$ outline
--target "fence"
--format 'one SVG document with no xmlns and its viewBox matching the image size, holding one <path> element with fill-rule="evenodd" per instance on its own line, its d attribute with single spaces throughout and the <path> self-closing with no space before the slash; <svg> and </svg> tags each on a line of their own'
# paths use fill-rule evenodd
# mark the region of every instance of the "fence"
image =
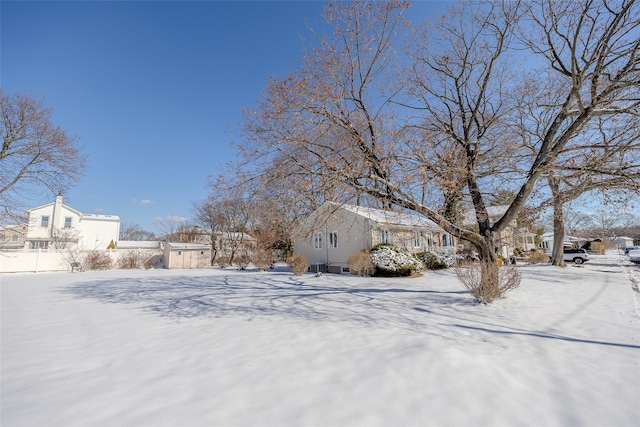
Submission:
<svg viewBox="0 0 640 427">
<path fill-rule="evenodd" d="M 39 249 L 35 250 L 15 251 L 4 251 L 0 252 L 0 273 L 37 272 L 72 271 L 71 263 L 78 262 L 82 264 L 86 264 L 87 255 L 98 253 L 108 256 L 114 268 L 117 268 L 120 260 L 132 254 L 140 255 L 144 259 L 151 259 L 155 257 L 156 262 L 155 267 L 162 266 L 162 253 L 157 249 L 153 250 L 147 249 L 117 249 L 90 251 L 73 253 L 67 250 L 46 250 Z"/>
</svg>

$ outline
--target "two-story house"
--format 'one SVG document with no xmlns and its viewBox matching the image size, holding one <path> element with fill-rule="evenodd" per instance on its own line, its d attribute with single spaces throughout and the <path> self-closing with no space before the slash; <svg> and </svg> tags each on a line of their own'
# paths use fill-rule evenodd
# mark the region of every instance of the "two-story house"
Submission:
<svg viewBox="0 0 640 427">
<path fill-rule="evenodd" d="M 69 249 L 73 248 L 79 250 L 106 249 L 112 241 L 117 242 L 120 228 L 120 217 L 113 215 L 105 215 L 85 214 L 63 204 L 63 195 L 58 195 L 55 201 L 44 205 L 33 208 L 28 210 L 28 229 L 25 241 L 26 249 Z"/>
</svg>

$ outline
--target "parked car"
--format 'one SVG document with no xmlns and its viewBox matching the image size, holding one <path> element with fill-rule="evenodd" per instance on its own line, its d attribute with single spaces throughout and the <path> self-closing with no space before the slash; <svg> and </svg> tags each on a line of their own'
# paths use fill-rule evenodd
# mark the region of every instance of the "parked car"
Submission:
<svg viewBox="0 0 640 427">
<path fill-rule="evenodd" d="M 636 249 L 634 250 L 630 250 L 628 253 L 629 260 L 635 263 L 640 264 L 640 249 Z"/>
<path fill-rule="evenodd" d="M 581 264 L 589 260 L 589 256 L 586 250 L 584 249 L 565 248 L 564 250 L 563 257 L 565 262 L 573 262 L 576 264 Z"/>
<path fill-rule="evenodd" d="M 640 246 L 630 246 L 623 248 L 625 255 L 629 255 L 627 254 L 632 250 L 640 250 Z"/>
</svg>

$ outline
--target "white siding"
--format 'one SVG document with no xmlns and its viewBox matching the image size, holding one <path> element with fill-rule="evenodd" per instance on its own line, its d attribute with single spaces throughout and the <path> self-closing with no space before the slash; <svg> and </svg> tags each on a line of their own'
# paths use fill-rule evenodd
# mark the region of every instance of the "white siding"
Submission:
<svg viewBox="0 0 640 427">
<path fill-rule="evenodd" d="M 98 216 L 94 217 L 90 216 L 83 216 L 78 226 L 80 240 L 79 244 L 84 249 L 106 249 L 112 240 L 115 242 L 118 240 L 119 232 L 119 217 L 114 217 Z"/>
</svg>

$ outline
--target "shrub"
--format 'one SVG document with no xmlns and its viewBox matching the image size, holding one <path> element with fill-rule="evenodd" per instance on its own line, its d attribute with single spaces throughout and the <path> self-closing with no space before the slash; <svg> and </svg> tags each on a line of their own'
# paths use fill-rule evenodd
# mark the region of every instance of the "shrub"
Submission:
<svg viewBox="0 0 640 427">
<path fill-rule="evenodd" d="M 253 264 L 261 271 L 263 271 L 272 266 L 274 262 L 273 261 L 274 256 L 271 250 L 263 249 L 259 249 L 254 252 L 252 259 Z"/>
<path fill-rule="evenodd" d="M 550 261 L 550 257 L 545 253 L 539 251 L 533 250 L 531 251 L 526 253 L 525 257 L 525 262 L 531 263 L 532 264 L 536 264 L 547 263 Z"/>
<path fill-rule="evenodd" d="M 158 268 L 162 268 L 164 264 L 163 257 L 163 255 L 156 254 L 148 258 L 144 261 L 144 265 L 143 265 L 145 269 Z"/>
<path fill-rule="evenodd" d="M 229 266 L 230 264 L 230 258 L 226 256 L 221 256 L 216 259 L 216 263 L 218 264 L 219 268 L 223 269 Z"/>
<path fill-rule="evenodd" d="M 486 261 L 482 261 L 477 263 L 461 265 L 454 267 L 455 272 L 458 279 L 469 292 L 475 297 L 477 301 L 484 304 L 488 304 L 501 297 L 510 290 L 518 287 L 521 281 L 521 276 L 519 270 L 514 265 L 507 265 L 499 266 L 495 263 Z"/>
<path fill-rule="evenodd" d="M 600 254 L 605 254 L 606 252 L 607 247 L 605 242 L 599 241 L 592 241 L 590 245 L 590 250 L 596 252 Z"/>
<path fill-rule="evenodd" d="M 366 252 L 359 252 L 351 256 L 348 261 L 348 265 L 351 273 L 360 276 L 372 276 L 375 272 L 375 267 L 372 261 L 371 255 Z"/>
<path fill-rule="evenodd" d="M 112 268 L 112 261 L 108 254 L 97 250 L 93 250 L 86 255 L 83 265 L 84 268 L 90 270 L 107 270 Z"/>
<path fill-rule="evenodd" d="M 304 256 L 297 254 L 299 255 L 293 255 L 289 258 L 288 263 L 289 266 L 294 275 L 300 276 L 307 271 L 309 266 L 307 261 Z"/>
<path fill-rule="evenodd" d="M 118 262 L 118 267 L 122 269 L 139 269 L 143 267 L 143 257 L 141 253 L 137 251 L 132 250 L 121 256 Z"/>
<path fill-rule="evenodd" d="M 375 276 L 394 277 L 402 277 L 411 275 L 415 271 L 423 268 L 422 263 L 414 255 L 390 245 L 378 245 L 371 250 L 371 259 L 376 269 Z"/>
<path fill-rule="evenodd" d="M 235 256 L 234 261 L 240 270 L 246 270 L 251 261 L 250 256 L 249 258 L 248 254 L 243 253 Z"/>
<path fill-rule="evenodd" d="M 448 268 L 449 264 L 443 255 L 428 251 L 416 254 L 416 256 L 424 265 L 426 269 L 434 270 Z"/>
</svg>

